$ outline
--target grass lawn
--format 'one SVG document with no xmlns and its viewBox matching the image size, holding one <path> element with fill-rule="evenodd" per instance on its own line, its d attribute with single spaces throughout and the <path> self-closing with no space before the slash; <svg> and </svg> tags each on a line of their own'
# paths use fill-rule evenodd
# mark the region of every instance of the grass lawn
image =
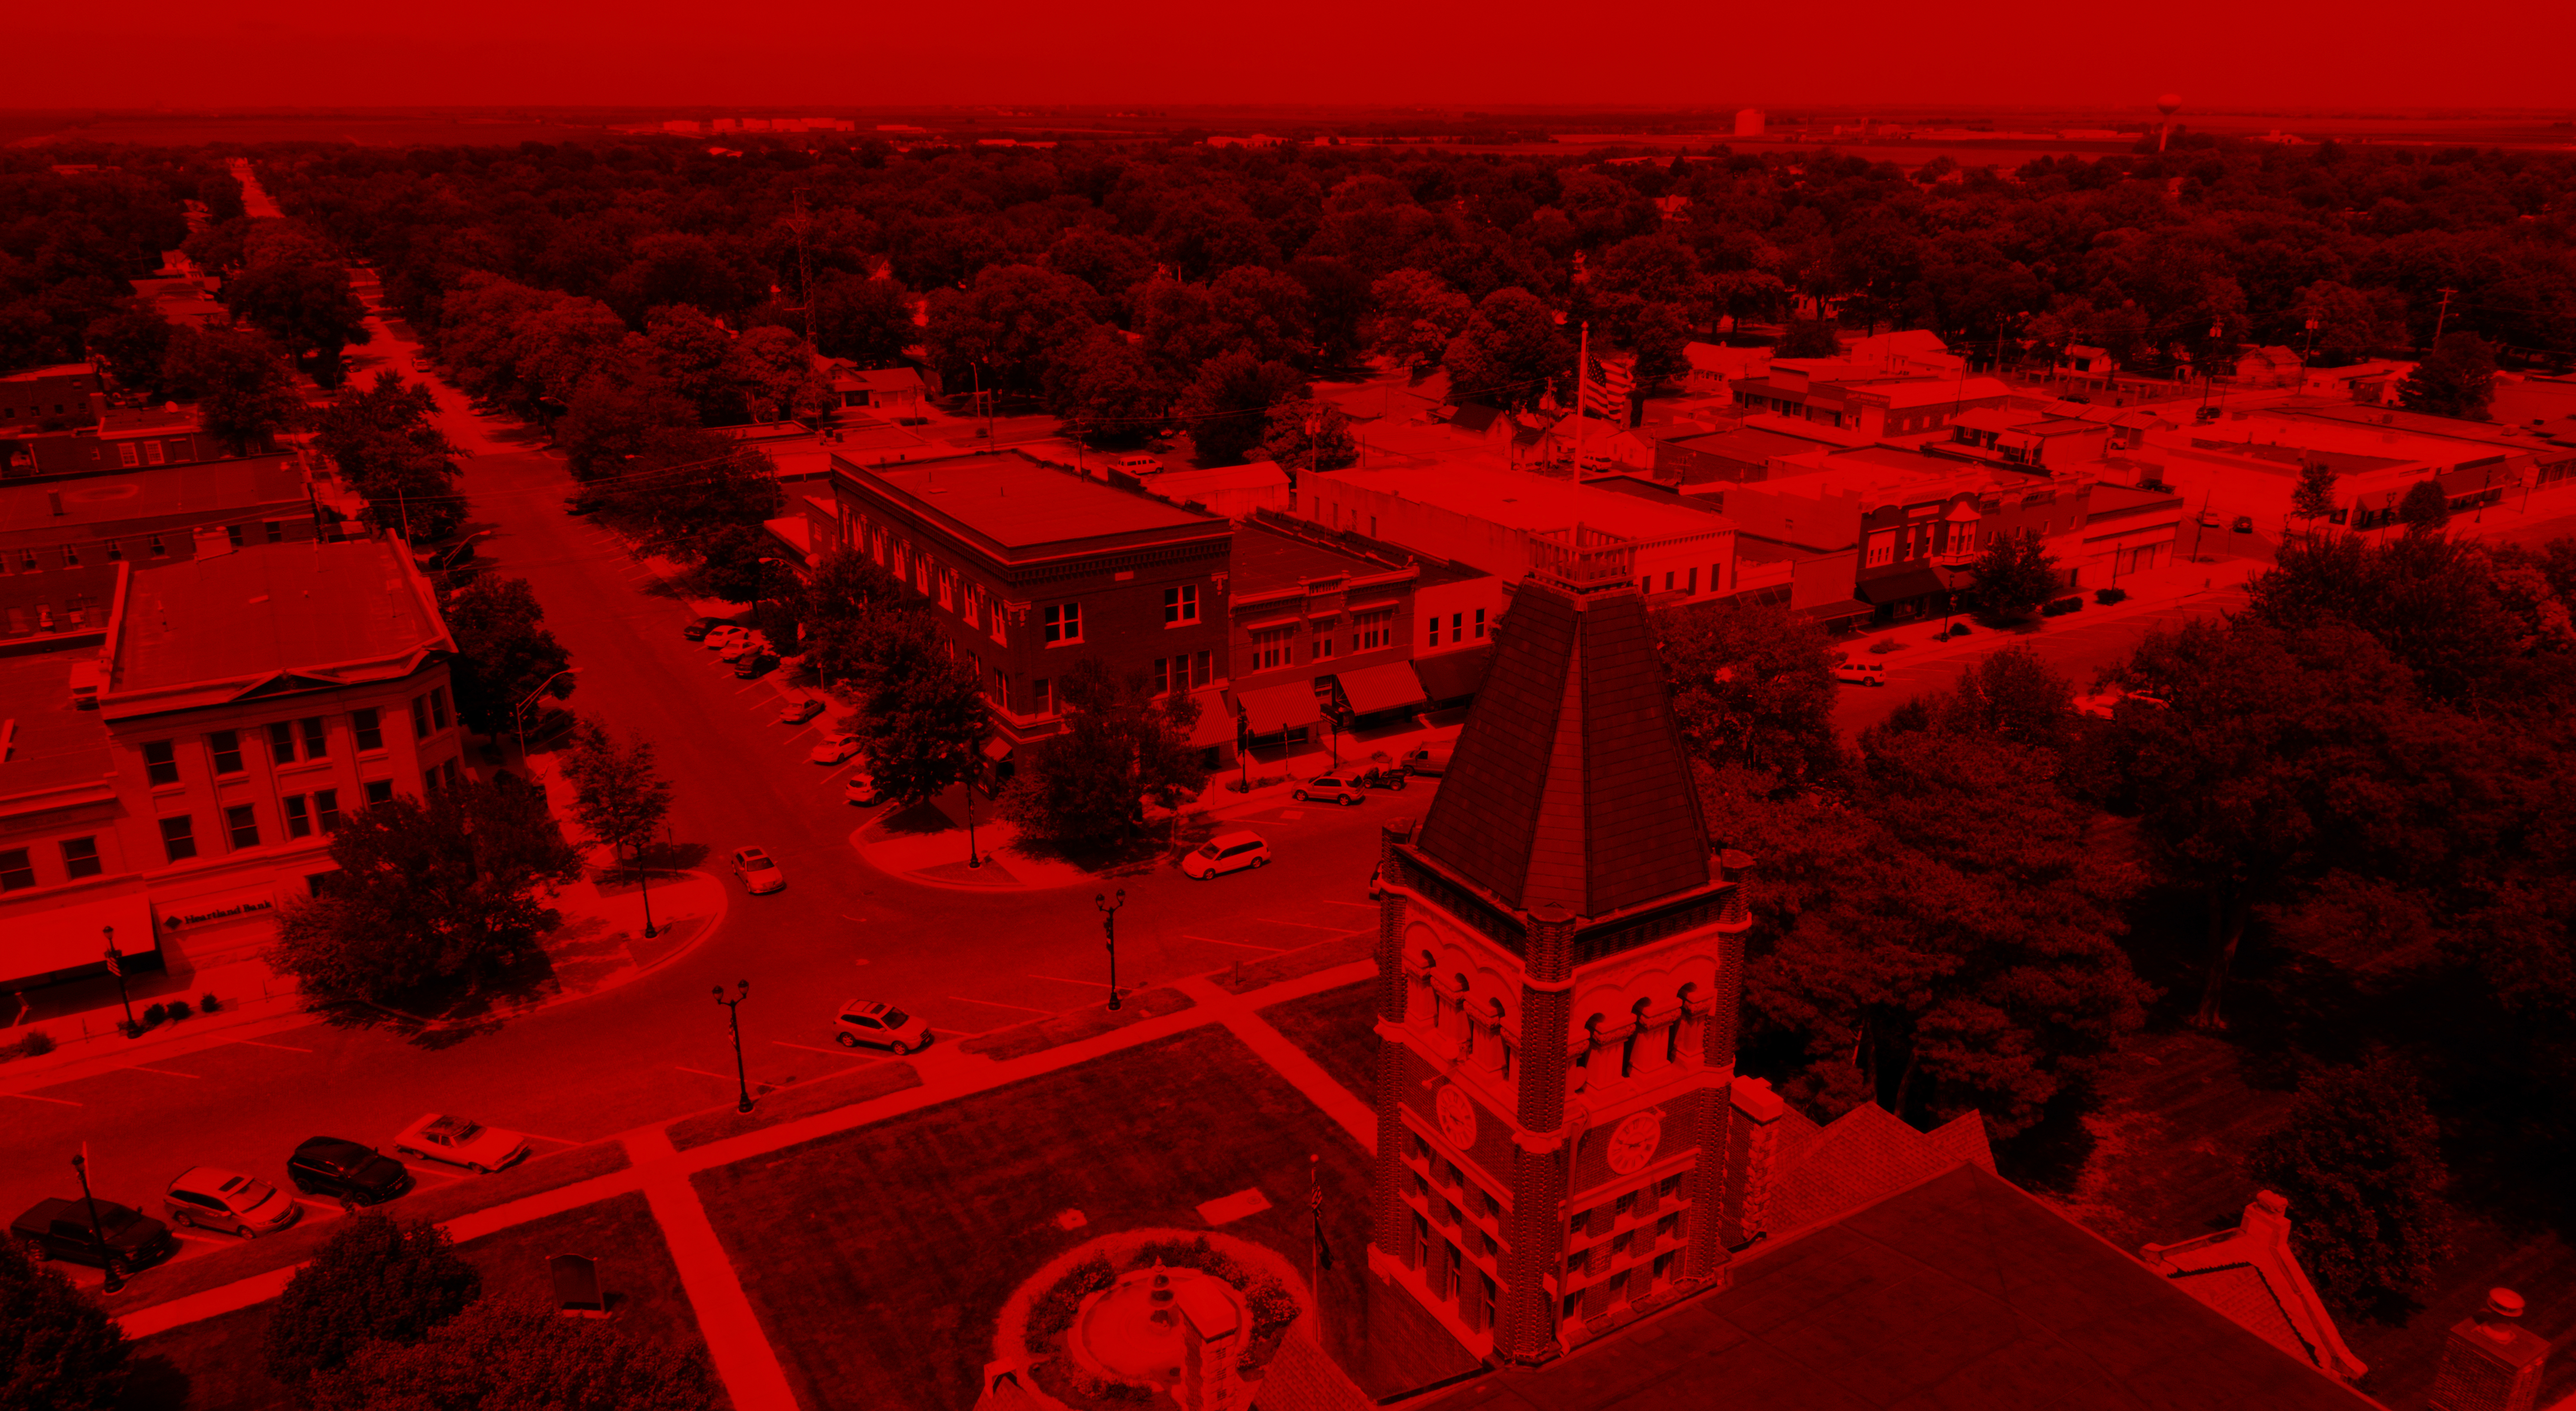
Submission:
<svg viewBox="0 0 2576 1411">
<path fill-rule="evenodd" d="M 1258 1014 L 1298 1046 L 1362 1102 L 1372 1102 L 1375 1085 L 1375 1065 L 1379 1042 L 1374 1032 L 1376 981 L 1371 979 L 1260 1009 Z"/>
<path fill-rule="evenodd" d="M 1018 1058 L 1107 1033 L 1144 1020 L 1194 1007 L 1192 1001 L 1177 989 L 1162 987 L 1122 993 L 1120 1009 L 1113 1011 L 1101 1003 L 987 1032 L 958 1041 L 965 1052 L 987 1055 L 999 1062 Z"/>
<path fill-rule="evenodd" d="M 685 1150 L 752 1131 L 860 1103 L 921 1084 L 919 1073 L 910 1063 L 888 1060 L 851 1065 L 848 1072 L 760 1092 L 753 1112 L 744 1115 L 728 1105 L 674 1121 L 667 1130 L 675 1148 Z"/>
<path fill-rule="evenodd" d="M 1372 959 L 1375 936 L 1365 932 L 1309 945 L 1212 974 L 1210 979 L 1230 993 L 1238 994 L 1298 978 L 1347 963 Z"/>
<path fill-rule="evenodd" d="M 460 1246 L 460 1252 L 483 1272 L 485 1296 L 553 1299 L 546 1260 L 556 1253 L 582 1253 L 599 1259 L 603 1285 L 620 1328 L 642 1338 L 703 1349 L 703 1342 L 674 1265 L 642 1193 L 631 1193 L 489 1235 Z M 265 1374 L 263 1345 L 273 1303 L 265 1303 L 138 1340 L 138 1372 L 120 1411 L 267 1411 L 293 1406 L 289 1392 Z"/>
<path fill-rule="evenodd" d="M 1269 1245 L 1302 1269 L 1310 1256 L 1305 1202 L 1309 1153 L 1322 1156 L 1326 1228 L 1337 1262 L 1325 1279 L 1325 1342 L 1373 1395 L 1410 1389 L 1470 1365 L 1400 1294 L 1381 1290 L 1365 1272 L 1366 1164 L 1343 1132 L 1231 1035 L 1211 1026 L 1113 1054 L 1097 1061 L 703 1173 L 695 1181 L 804 1406 L 970 1406 L 1005 1298 L 1050 1258 L 1097 1235 L 1139 1228 L 1205 1229 L 1198 1204 L 1258 1187 L 1272 1208 L 1221 1227 L 1227 1233 Z M 1375 1341 L 1363 1341 L 1361 1312 L 1369 1299 L 1405 1305 L 1380 1315 Z"/>
</svg>

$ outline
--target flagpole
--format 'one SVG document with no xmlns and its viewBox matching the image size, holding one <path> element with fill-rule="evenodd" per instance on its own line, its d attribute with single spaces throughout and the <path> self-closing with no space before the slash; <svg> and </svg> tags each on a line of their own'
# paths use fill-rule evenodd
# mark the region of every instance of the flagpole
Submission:
<svg viewBox="0 0 2576 1411">
<path fill-rule="evenodd" d="M 1322 1287 L 1320 1279 L 1321 1246 L 1322 1236 L 1320 1221 L 1321 1194 L 1320 1189 L 1320 1154 L 1310 1153 L 1310 1285 L 1316 1312 L 1315 1338 L 1318 1349 L 1326 1347 L 1322 1324 Z"/>
<path fill-rule="evenodd" d="M 1580 484 L 1583 471 L 1583 448 L 1589 375 L 1588 342 L 1588 319 L 1581 324 L 1578 360 L 1575 416 L 1577 421 L 1576 453 L 1573 478 L 1575 483 Z"/>
</svg>

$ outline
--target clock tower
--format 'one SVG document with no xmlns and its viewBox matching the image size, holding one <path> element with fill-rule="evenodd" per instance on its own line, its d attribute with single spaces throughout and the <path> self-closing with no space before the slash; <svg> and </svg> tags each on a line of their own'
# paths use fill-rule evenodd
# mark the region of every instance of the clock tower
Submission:
<svg viewBox="0 0 2576 1411">
<path fill-rule="evenodd" d="M 1474 1352 L 1525 1362 L 1548 1359 L 1664 1301 L 1725 1280 L 1729 1254 L 1757 1233 L 1777 1097 L 1733 1070 L 1746 909 L 1738 885 L 1749 858 L 1712 850 L 1626 541 L 1582 530 L 1534 542 L 1532 567 L 1497 634 L 1495 656 L 1426 820 L 1389 823 L 1382 843 L 1385 885 L 1376 949 L 1379 1038 L 1371 1270 L 1408 1290 Z"/>
</svg>

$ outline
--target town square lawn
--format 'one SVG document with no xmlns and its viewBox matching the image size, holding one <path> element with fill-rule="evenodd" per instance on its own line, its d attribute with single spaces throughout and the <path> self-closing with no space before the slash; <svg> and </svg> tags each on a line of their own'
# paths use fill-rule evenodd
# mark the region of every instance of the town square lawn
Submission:
<svg viewBox="0 0 2576 1411">
<path fill-rule="evenodd" d="M 1373 1102 L 1376 1058 L 1380 1042 L 1374 1030 L 1377 981 L 1371 979 L 1263 1008 L 1257 1012 L 1365 1104 Z"/>
<path fill-rule="evenodd" d="M 1469 1367 L 1473 1361 L 1399 1292 L 1366 1275 L 1366 1157 L 1349 1136 L 1230 1034 L 1212 1025 L 1118 1052 L 1086 1064 L 705 1172 L 694 1180 L 802 1406 L 972 1406 L 1004 1301 L 1054 1256 L 1095 1237 L 1140 1228 L 1208 1230 L 1198 1205 L 1257 1188 L 1271 1208 L 1216 1228 L 1276 1250 L 1302 1272 L 1309 1265 L 1308 1156 L 1320 1154 L 1324 1224 L 1335 1266 L 1324 1278 L 1322 1328 L 1333 1357 L 1373 1396 L 1407 1390 Z"/>
</svg>

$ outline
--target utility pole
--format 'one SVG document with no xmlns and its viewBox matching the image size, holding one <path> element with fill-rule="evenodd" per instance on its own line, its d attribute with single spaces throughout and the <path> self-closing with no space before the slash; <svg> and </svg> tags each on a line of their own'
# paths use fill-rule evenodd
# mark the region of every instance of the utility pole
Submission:
<svg viewBox="0 0 2576 1411">
<path fill-rule="evenodd" d="M 86 1172 L 85 1155 L 75 1154 L 70 1160 L 79 1178 L 93 1236 L 100 1250 L 104 1272 L 103 1291 L 110 1294 L 120 1291 L 124 1286 L 115 1252 L 105 1239 L 98 1215 L 94 1196 Z"/>
<path fill-rule="evenodd" d="M 101 926 L 105 945 L 105 962 L 111 974 L 117 979 L 129 1037 L 135 1036 L 138 1030 L 131 1007 L 126 975 L 122 963 L 122 953 L 113 945 L 113 925 Z"/>
<path fill-rule="evenodd" d="M 1121 1004 L 1115 969 L 1115 916 L 1124 904 L 1124 892 L 1122 887 L 1115 892 L 1117 900 L 1113 903 L 1105 895 L 1095 894 L 1095 904 L 1104 917 L 1104 931 L 1109 962 L 1110 990 L 1108 1009 L 1119 1010 Z"/>
<path fill-rule="evenodd" d="M 722 986 L 718 984 L 711 989 L 716 1002 L 728 1008 L 734 1053 L 737 1063 L 738 1095 L 738 1112 L 747 1114 L 753 1110 L 753 1103 L 748 1090 L 740 1040 L 738 1006 L 747 995 L 748 981 L 738 981 L 737 994 L 731 999 L 727 999 Z"/>
<path fill-rule="evenodd" d="M 2450 287 L 2442 287 L 2438 291 L 2442 297 L 2437 319 L 2434 343 L 2437 348 L 2446 322 L 2448 305 L 2458 290 Z"/>
<path fill-rule="evenodd" d="M 815 340 L 815 317 L 811 283 L 808 237 L 812 220 L 806 205 L 806 190 L 800 186 L 794 192 L 794 204 L 789 226 L 796 236 L 800 279 L 800 296 L 804 318 L 806 340 L 810 348 Z"/>
</svg>

